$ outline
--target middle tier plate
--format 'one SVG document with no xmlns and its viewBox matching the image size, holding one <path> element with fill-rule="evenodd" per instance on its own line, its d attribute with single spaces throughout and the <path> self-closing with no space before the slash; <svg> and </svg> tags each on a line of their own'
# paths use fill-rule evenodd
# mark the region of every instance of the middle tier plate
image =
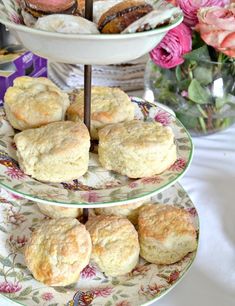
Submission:
<svg viewBox="0 0 235 306">
<path fill-rule="evenodd" d="M 90 208 L 99 206 L 100 207 L 119 205 L 146 199 L 160 192 L 169 187 L 181 178 L 191 163 L 193 151 L 193 146 L 191 138 L 189 134 L 179 120 L 165 110 L 155 104 L 147 102 L 140 98 L 132 97 L 131 100 L 136 105 L 135 118 L 141 120 L 154 120 L 171 127 L 174 133 L 177 150 L 177 161 L 168 169 L 161 174 L 150 177 L 138 179 L 130 179 L 117 173 L 103 169 L 98 161 L 98 155 L 94 153 L 90 153 L 90 160 L 88 170 L 86 174 L 71 182 L 65 182 L 56 184 L 41 182 L 36 180 L 22 172 L 19 167 L 17 162 L 15 145 L 13 139 L 15 132 L 6 119 L 3 108 L 0 112 L 0 185 L 15 194 L 32 200 L 38 202 L 55 205 L 68 206 L 72 207 L 76 206 Z"/>
</svg>

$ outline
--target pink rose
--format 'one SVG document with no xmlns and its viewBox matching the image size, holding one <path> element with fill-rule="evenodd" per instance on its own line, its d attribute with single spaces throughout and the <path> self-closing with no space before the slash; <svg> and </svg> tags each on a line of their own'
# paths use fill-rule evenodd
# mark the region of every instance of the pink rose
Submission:
<svg viewBox="0 0 235 306">
<path fill-rule="evenodd" d="M 183 55 L 191 51 L 192 46 L 192 42 L 191 31 L 185 24 L 181 23 L 180 25 L 169 31 L 159 45 L 150 52 L 150 56 L 154 63 L 157 65 L 167 69 L 172 68 L 184 62 Z"/>
<path fill-rule="evenodd" d="M 216 6 L 223 7 L 231 2 L 229 1 L 231 0 L 177 0 L 177 2 L 179 6 L 182 10 L 184 14 L 184 23 L 191 27 L 192 27 L 196 25 L 198 21 L 197 14 L 198 10 L 203 7 L 209 7 Z"/>
<path fill-rule="evenodd" d="M 231 57 L 235 57 L 235 5 L 231 5 L 226 8 L 213 7 L 211 8 L 204 8 L 199 10 L 198 15 L 199 22 L 196 28 L 200 33 L 202 39 L 209 45 L 213 47 L 219 51 Z"/>
</svg>

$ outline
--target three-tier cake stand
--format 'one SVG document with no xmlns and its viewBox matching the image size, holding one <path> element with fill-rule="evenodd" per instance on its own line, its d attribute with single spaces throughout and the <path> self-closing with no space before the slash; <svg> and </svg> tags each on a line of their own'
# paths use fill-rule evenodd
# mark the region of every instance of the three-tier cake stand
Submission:
<svg viewBox="0 0 235 306">
<path fill-rule="evenodd" d="M 183 175 L 189 166 L 192 159 L 193 147 L 191 139 L 188 133 L 179 121 L 156 104 L 149 103 L 139 98 L 131 97 L 136 106 L 136 118 L 142 120 L 157 120 L 157 118 L 164 118 L 166 124 L 171 126 L 175 135 L 178 153 L 178 159 L 175 164 L 161 175 L 137 180 L 131 180 L 117 174 L 102 169 L 98 161 L 97 154 L 91 152 L 89 170 L 83 177 L 68 183 L 54 184 L 45 184 L 26 176 L 13 176 L 9 180 L 7 164 L 1 161 L 7 158 L 13 162 L 16 157 L 15 150 L 12 146 L 12 140 L 14 132 L 4 117 L 3 110 L 1 114 L 0 143 L 2 157 L 0 159 L 0 184 L 3 188 L 25 199 L 18 199 L 16 205 L 24 217 L 28 216 L 23 227 L 19 226 L 18 231 L 28 233 L 25 224 L 35 224 L 41 220 L 42 216 L 28 200 L 42 203 L 67 207 L 79 207 L 83 208 L 84 223 L 88 217 L 88 208 L 120 205 L 134 202 L 138 200 L 149 199 L 154 196 L 151 201 L 177 205 L 192 212 L 196 227 L 198 228 L 198 217 L 191 201 L 187 194 L 177 182 Z M 6 278 L 4 264 L 14 266 L 13 271 L 18 271 L 14 277 L 21 272 L 25 281 L 23 291 L 17 291 L 13 294 L 4 294 L 8 298 L 28 306 L 40 304 L 39 295 L 44 296 L 46 291 L 54 297 L 55 302 L 45 303 L 45 305 L 84 305 L 105 306 L 118 305 L 127 306 L 148 305 L 170 290 L 185 273 L 192 264 L 196 252 L 185 257 L 181 262 L 168 266 L 159 266 L 147 263 L 141 260 L 136 269 L 128 276 L 117 278 L 107 278 L 92 266 L 88 266 L 78 284 L 65 288 L 50 288 L 40 284 L 27 274 L 22 257 L 18 263 L 4 261 L 4 257 L 0 252 L 0 261 L 2 265 L 0 276 L 1 282 L 1 274 Z M 38 55 L 61 62 L 73 64 L 79 63 L 85 65 L 84 82 L 84 122 L 90 131 L 91 96 L 92 76 L 92 64 L 115 64 L 135 59 L 145 54 L 158 44 L 167 32 L 182 22 L 183 17 L 179 16 L 170 24 L 154 30 L 139 33 L 106 35 L 102 34 L 66 34 L 45 32 L 12 22 L 9 18 L 3 18 L 0 14 L 0 21 L 8 27 L 22 45 Z M 85 17 L 92 21 L 93 0 L 86 0 Z M 2 1 L 8 4 L 8 10 L 14 1 Z M 10 260 L 9 252 L 6 248 L 5 256 Z M 86 294 L 92 298 L 82 300 Z M 7 227 L 3 235 L 9 234 Z M 13 203 L 13 197 L 9 203 Z M 71 304 L 77 300 L 77 304 Z"/>
</svg>

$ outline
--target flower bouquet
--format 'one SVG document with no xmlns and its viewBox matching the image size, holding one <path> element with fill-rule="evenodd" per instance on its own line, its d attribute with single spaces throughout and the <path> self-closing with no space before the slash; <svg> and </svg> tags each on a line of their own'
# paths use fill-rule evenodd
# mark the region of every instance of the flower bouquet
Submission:
<svg viewBox="0 0 235 306">
<path fill-rule="evenodd" d="M 157 47 L 151 51 L 150 55 L 151 59 L 147 65 L 145 79 L 146 89 L 150 88 L 153 92 L 156 100 L 171 107 L 175 111 L 176 115 L 189 130 L 194 135 L 199 135 L 212 133 L 229 126 L 235 121 L 235 3 L 229 3 L 229 0 L 178 0 L 173 2 L 180 7 L 184 14 L 184 20 L 182 24 L 167 33 L 165 37 Z"/>
</svg>

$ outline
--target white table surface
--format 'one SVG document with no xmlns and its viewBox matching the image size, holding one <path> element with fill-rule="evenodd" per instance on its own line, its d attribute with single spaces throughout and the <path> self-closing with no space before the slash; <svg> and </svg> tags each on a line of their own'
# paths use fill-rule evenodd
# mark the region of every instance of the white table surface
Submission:
<svg viewBox="0 0 235 306">
<path fill-rule="evenodd" d="M 195 150 L 194 158 L 191 167 L 181 181 L 181 183 L 188 192 L 192 199 L 198 211 L 200 219 L 200 240 L 198 253 L 195 261 L 191 269 L 179 284 L 174 289 L 161 299 L 153 304 L 155 306 L 231 306 L 235 305 L 235 125 L 225 131 L 206 137 L 194 138 Z M 14 303 L 10 303 L 0 298 L 0 306 L 8 306 L 17 305 Z"/>
</svg>

